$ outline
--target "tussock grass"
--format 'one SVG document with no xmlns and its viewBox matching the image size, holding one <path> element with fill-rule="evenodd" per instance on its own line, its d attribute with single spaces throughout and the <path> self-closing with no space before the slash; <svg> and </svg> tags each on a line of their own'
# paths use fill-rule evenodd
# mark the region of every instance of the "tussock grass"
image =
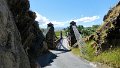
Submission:
<svg viewBox="0 0 120 68">
<path fill-rule="evenodd" d="M 116 48 L 112 50 L 108 50 L 104 52 L 96 57 L 95 56 L 93 61 L 96 61 L 107 64 L 111 66 L 116 68 L 120 68 L 120 48 L 118 48 L 120 47 Z"/>
<path fill-rule="evenodd" d="M 92 61 L 94 59 L 95 55 L 95 49 L 90 45 L 95 41 L 88 41 L 90 42 L 86 42 L 85 49 L 86 49 L 85 56 L 82 56 L 85 58 L 90 61 Z"/>
<path fill-rule="evenodd" d="M 71 52 L 75 55 L 79 57 L 81 56 L 80 49 L 78 48 L 72 48 L 72 51 Z"/>
<path fill-rule="evenodd" d="M 82 56 L 80 52 L 80 49 L 78 48 L 72 48 L 72 52 L 74 55 L 82 57 L 90 61 L 94 62 L 98 62 L 109 65 L 110 66 L 116 68 L 120 68 L 120 47 L 115 47 L 117 48 L 107 50 L 101 53 L 100 55 L 96 56 L 95 53 L 95 49 L 90 45 L 95 41 L 90 41 L 86 43 L 86 49 L 85 56 Z"/>
</svg>

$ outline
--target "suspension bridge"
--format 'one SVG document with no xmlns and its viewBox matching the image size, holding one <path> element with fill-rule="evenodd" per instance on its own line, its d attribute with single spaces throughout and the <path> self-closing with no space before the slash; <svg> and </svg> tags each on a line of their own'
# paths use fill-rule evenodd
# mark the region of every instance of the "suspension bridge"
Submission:
<svg viewBox="0 0 120 68">
<path fill-rule="evenodd" d="M 70 24 L 71 29 L 70 30 L 71 33 L 66 37 L 67 36 L 60 36 L 60 39 L 56 40 L 55 38 L 56 38 L 54 30 L 54 25 L 51 23 L 49 23 L 46 31 L 44 31 L 44 35 L 47 39 L 47 44 L 51 44 L 48 46 L 50 50 L 50 53 L 48 54 L 46 54 L 40 57 L 40 60 L 38 57 L 38 61 L 41 66 L 45 68 L 94 68 L 97 66 L 93 64 L 92 64 L 89 62 L 81 58 L 75 56 L 69 51 L 71 51 L 70 47 L 77 47 L 77 45 L 80 49 L 80 53 L 81 51 L 82 55 L 85 55 L 85 48 L 84 50 L 85 43 L 82 39 L 82 37 L 80 33 L 79 32 L 76 27 L 76 24 L 73 20 Z M 62 34 L 63 33 L 59 34 L 62 35 Z M 42 64 L 41 62 L 42 60 Z"/>
<path fill-rule="evenodd" d="M 80 48 L 81 51 L 80 51 L 82 54 L 86 52 L 84 51 L 85 49 L 84 50 L 85 42 L 82 40 L 82 37 L 77 28 L 76 28 L 76 22 L 73 21 L 70 23 L 70 26 L 71 28 L 69 33 L 70 33 L 69 38 L 68 37 L 66 37 L 68 40 L 65 41 L 70 42 L 71 44 L 67 43 L 68 48 L 70 45 L 71 47 L 77 47 L 78 46 Z M 49 23 L 47 29 L 43 32 L 43 34 L 46 37 L 47 40 L 49 45 L 51 43 L 52 45 L 50 45 L 50 49 L 52 48 L 52 49 L 61 49 L 61 46 L 62 46 L 65 50 L 67 47 L 66 48 L 63 45 L 61 45 L 62 43 L 61 42 L 64 42 L 64 40 L 62 39 L 62 33 L 60 33 L 61 36 L 60 36 L 60 39 L 57 40 L 55 39 L 56 38 L 56 36 L 54 31 L 54 25 L 52 23 Z M 64 37 L 65 38 L 65 37 Z M 68 41 L 69 40 L 69 41 Z"/>
</svg>

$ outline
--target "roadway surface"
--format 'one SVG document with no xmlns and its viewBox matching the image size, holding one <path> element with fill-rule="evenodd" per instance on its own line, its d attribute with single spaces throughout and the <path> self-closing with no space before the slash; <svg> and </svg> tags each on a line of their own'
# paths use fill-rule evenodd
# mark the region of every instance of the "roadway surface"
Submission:
<svg viewBox="0 0 120 68">
<path fill-rule="evenodd" d="M 56 54 L 56 58 L 54 58 L 50 64 L 44 67 L 45 68 L 95 68 L 93 64 L 93 66 L 87 61 L 81 58 L 75 56 L 69 51 L 68 46 L 67 38 L 65 38 L 62 40 L 61 41 L 58 45 L 58 50 L 54 50 L 54 52 L 52 49 L 51 54 L 52 52 L 55 56 Z"/>
</svg>

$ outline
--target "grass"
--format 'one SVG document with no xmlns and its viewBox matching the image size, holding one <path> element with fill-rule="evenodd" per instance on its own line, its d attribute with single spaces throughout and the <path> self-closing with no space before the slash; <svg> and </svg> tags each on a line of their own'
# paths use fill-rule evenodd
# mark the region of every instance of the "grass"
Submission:
<svg viewBox="0 0 120 68">
<path fill-rule="evenodd" d="M 80 49 L 78 48 L 72 48 L 72 53 L 77 56 L 81 56 L 80 51 Z"/>
<path fill-rule="evenodd" d="M 60 35 L 60 31 L 56 31 L 55 33 L 58 38 Z"/>
<path fill-rule="evenodd" d="M 108 50 L 104 52 L 96 57 L 94 57 L 94 61 L 97 61 L 102 63 L 107 64 L 115 68 L 119 68 L 120 66 L 120 48 L 118 48 L 120 47 L 116 48 L 112 50 Z"/>
<path fill-rule="evenodd" d="M 82 56 L 80 52 L 80 49 L 78 48 L 72 48 L 72 53 L 77 56 L 80 56 L 90 61 L 94 62 L 98 62 L 109 65 L 110 66 L 116 68 L 120 68 L 120 48 L 119 47 L 109 50 L 107 50 L 101 53 L 100 55 L 96 56 L 95 55 L 95 49 L 90 45 L 95 41 L 90 41 L 86 43 L 86 45 L 85 50 L 86 48 L 85 56 Z"/>
<path fill-rule="evenodd" d="M 93 56 L 94 58 L 94 50 L 90 45 L 91 42 L 86 43 L 87 46 L 85 46 L 85 56 L 82 55 L 79 48 L 72 48 L 72 53 L 77 56 L 83 57 L 88 60 L 91 61 L 92 59 Z"/>
<path fill-rule="evenodd" d="M 60 33 L 61 31 L 56 31 L 55 33 L 58 38 L 60 38 Z M 65 36 L 66 34 L 64 30 L 62 30 L 62 31 L 62 35 Z"/>
<path fill-rule="evenodd" d="M 90 41 L 88 42 L 87 42 L 85 46 L 86 52 L 85 51 L 86 55 L 85 53 L 86 56 L 82 56 L 85 58 L 90 61 L 92 61 L 94 56 L 95 56 L 95 49 L 90 45 L 95 41 Z"/>
</svg>

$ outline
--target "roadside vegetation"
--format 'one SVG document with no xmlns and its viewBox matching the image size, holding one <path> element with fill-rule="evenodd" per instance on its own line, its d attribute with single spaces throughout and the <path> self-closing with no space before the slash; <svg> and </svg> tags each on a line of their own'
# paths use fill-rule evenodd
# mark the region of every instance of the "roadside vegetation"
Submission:
<svg viewBox="0 0 120 68">
<path fill-rule="evenodd" d="M 90 45 L 94 43 L 93 39 L 92 41 L 87 42 L 86 45 L 86 51 L 85 56 L 82 56 L 81 52 L 80 54 L 80 49 L 78 48 L 72 48 L 72 53 L 77 56 L 80 57 L 82 57 L 92 62 L 98 62 L 109 65 L 110 66 L 114 68 L 119 68 L 120 66 L 120 48 L 119 47 L 113 48 L 115 49 L 110 49 L 103 52 L 100 53 L 102 54 L 96 55 L 95 52 L 95 48 L 92 46 Z"/>
<path fill-rule="evenodd" d="M 100 25 L 94 25 L 91 27 L 85 27 L 82 25 L 78 25 L 77 28 L 80 33 L 82 36 L 84 38 L 91 35 L 92 34 L 93 34 Z M 70 32 L 69 29 L 71 28 L 68 27 L 63 30 L 66 32 Z"/>
</svg>

